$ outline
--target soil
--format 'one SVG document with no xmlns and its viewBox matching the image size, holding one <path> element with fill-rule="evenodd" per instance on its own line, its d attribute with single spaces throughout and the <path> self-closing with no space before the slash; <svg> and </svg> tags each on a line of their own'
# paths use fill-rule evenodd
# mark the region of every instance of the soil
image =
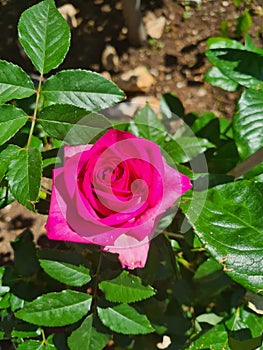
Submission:
<svg viewBox="0 0 263 350">
<path fill-rule="evenodd" d="M 246 8 L 248 1 L 243 1 L 239 7 L 235 7 L 232 0 L 200 0 L 198 5 L 197 1 L 161 0 L 142 0 L 142 13 L 146 22 L 149 15 L 164 16 L 167 21 L 162 36 L 158 39 L 148 38 L 144 45 L 140 47 L 132 47 L 127 38 L 127 31 L 122 14 L 122 5 L 120 0 L 72 0 L 71 3 L 77 10 L 71 30 L 72 39 L 70 50 L 64 62 L 58 69 L 78 68 L 89 69 L 106 74 L 102 62 L 102 54 L 106 46 L 110 44 L 116 49 L 119 62 L 115 68 L 107 72 L 107 76 L 118 83 L 121 75 L 126 72 L 139 66 L 145 66 L 155 79 L 155 83 L 147 91 L 147 98 L 159 98 L 162 93 L 173 92 L 180 98 L 187 112 L 195 112 L 199 114 L 206 112 L 213 112 L 219 117 L 232 117 L 239 93 L 228 93 L 213 87 L 204 81 L 204 76 L 210 66 L 205 56 L 206 40 L 210 37 L 222 35 L 220 30 L 222 22 L 228 24 L 228 36 L 236 39 L 235 30 L 237 20 Z M 17 64 L 34 77 L 37 73 L 33 69 L 31 63 L 24 53 L 17 39 L 17 21 L 24 10 L 39 1 L 21 0 L 0 0 L 0 30 L 2 34 L 0 38 L 0 58 Z M 31 227 L 35 234 L 37 240 L 40 235 L 45 233 L 44 227 L 45 217 L 30 212 L 16 203 L 0 210 L 0 264 L 7 263 L 12 257 L 9 243 L 26 227 Z M 256 44 L 262 48 L 262 33 L 263 29 L 262 20 L 263 13 L 261 1 L 251 1 L 250 10 L 253 23 L 249 33 Z M 130 93 L 126 91 L 127 101 L 137 95 L 146 95 L 141 92 L 137 93 Z M 68 1 L 56 1 L 57 6 L 63 6 Z M 241 36 L 238 40 L 243 41 Z"/>
</svg>

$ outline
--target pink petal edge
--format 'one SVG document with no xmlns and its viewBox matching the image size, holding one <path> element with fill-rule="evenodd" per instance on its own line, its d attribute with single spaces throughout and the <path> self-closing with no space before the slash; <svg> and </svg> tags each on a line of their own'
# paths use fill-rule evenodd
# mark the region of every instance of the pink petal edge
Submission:
<svg viewBox="0 0 263 350">
<path fill-rule="evenodd" d="M 141 242 L 133 237 L 126 235 L 122 235 L 115 240 L 114 246 L 107 246 L 102 249 L 106 251 L 119 254 L 119 259 L 121 264 L 123 268 L 127 267 L 129 269 L 142 268 L 145 266 L 148 254 L 149 246 L 150 244 L 147 237 Z"/>
</svg>

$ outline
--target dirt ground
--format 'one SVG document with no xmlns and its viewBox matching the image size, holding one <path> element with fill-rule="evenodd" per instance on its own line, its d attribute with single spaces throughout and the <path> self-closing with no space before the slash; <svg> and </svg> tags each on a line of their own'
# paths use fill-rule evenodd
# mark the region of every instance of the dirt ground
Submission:
<svg viewBox="0 0 263 350">
<path fill-rule="evenodd" d="M 193 111 L 199 114 L 212 111 L 219 117 L 223 116 L 228 118 L 232 118 L 238 93 L 227 93 L 211 86 L 204 81 L 204 74 L 211 67 L 205 57 L 206 41 L 209 37 L 220 36 L 221 21 L 227 21 L 229 32 L 228 36 L 235 39 L 235 27 L 237 19 L 247 6 L 248 1 L 244 1 L 241 6 L 235 7 L 232 0 L 200 0 L 199 5 L 196 1 L 162 0 L 142 0 L 142 13 L 145 24 L 153 18 L 165 17 L 165 25 L 159 39 L 148 37 L 144 45 L 140 47 L 132 47 L 127 38 L 127 31 L 122 14 L 122 4 L 120 0 L 70 0 L 77 12 L 71 19 L 72 44 L 69 52 L 63 64 L 58 69 L 78 68 L 89 69 L 105 74 L 119 84 L 123 74 L 140 66 L 144 66 L 153 78 L 152 83 L 143 91 L 131 91 L 128 85 L 126 91 L 128 101 L 135 96 L 145 96 L 149 99 L 158 99 L 162 93 L 173 92 L 181 99 L 187 112 Z M 31 5 L 35 4 L 39 1 L 23 0 L 0 0 L 0 30 L 2 34 L 0 38 L 0 59 L 7 60 L 19 65 L 30 74 L 36 74 L 30 62 L 25 56 L 17 40 L 17 22 L 22 12 Z M 37 236 L 45 233 L 44 227 L 45 217 L 29 212 L 16 203 L 0 210 L 0 264 L 6 263 L 10 258 L 10 243 L 25 227 L 31 227 Z M 262 1 L 252 1 L 251 12 L 253 23 L 249 33 L 256 44 L 262 47 L 263 19 Z M 113 68 L 102 63 L 102 55 L 107 45 L 111 45 L 116 51 L 115 57 L 116 61 Z M 57 6 L 65 5 L 68 1 L 56 1 Z"/>
</svg>

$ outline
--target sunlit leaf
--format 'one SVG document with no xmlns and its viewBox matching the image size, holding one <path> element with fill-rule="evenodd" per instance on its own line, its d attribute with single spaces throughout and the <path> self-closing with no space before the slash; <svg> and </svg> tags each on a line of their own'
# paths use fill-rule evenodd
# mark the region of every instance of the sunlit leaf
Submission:
<svg viewBox="0 0 263 350">
<path fill-rule="evenodd" d="M 96 113 L 88 113 L 85 109 L 76 107 L 71 105 L 64 105 L 60 104 L 58 105 L 52 105 L 43 109 L 38 116 L 38 120 L 48 135 L 64 141 L 72 145 L 91 143 L 92 139 L 98 135 L 103 131 L 107 130 L 111 125 L 110 121 L 106 119 L 103 115 Z"/>
<path fill-rule="evenodd" d="M 44 0 L 23 12 L 18 24 L 18 28 L 19 40 L 25 51 L 31 60 L 33 64 L 40 73 L 47 73 L 61 64 L 69 48 L 70 42 L 70 31 L 67 23 L 56 8 L 55 4 L 53 0 Z"/>
<path fill-rule="evenodd" d="M 73 105 L 77 107 L 85 109 L 89 112 L 107 108 L 120 101 L 124 98 L 124 93 L 112 82 L 108 80 L 101 75 L 97 73 L 85 70 L 77 69 L 79 70 L 72 70 L 62 71 L 51 77 L 44 83 L 42 92 L 47 100 L 53 103 L 56 103 Z"/>
<path fill-rule="evenodd" d="M 163 148 L 165 152 L 167 152 L 168 156 L 176 163 L 184 163 L 189 161 L 209 148 L 213 147 L 215 146 L 206 139 L 199 138 L 195 137 L 181 137 L 175 140 L 171 139 L 165 143 L 164 142 Z"/>
<path fill-rule="evenodd" d="M 263 121 L 262 117 L 263 109 L 263 92 L 248 89 L 244 91 L 238 103 L 238 107 L 233 119 L 233 125 L 234 137 L 238 150 L 240 156 L 243 160 L 247 158 L 253 154 L 263 146 Z M 263 171 L 263 162 L 258 161 L 259 164 L 255 170 L 259 173 Z"/>
<path fill-rule="evenodd" d="M 166 132 L 164 126 L 157 116 L 153 109 L 147 104 L 146 105 L 146 106 L 137 112 L 134 117 L 134 122 L 137 128 L 137 131 L 136 136 L 145 138 L 154 142 L 155 142 L 160 145 L 164 140 Z"/>
<path fill-rule="evenodd" d="M 3 178 L 7 170 L 11 160 L 13 159 L 11 158 L 15 158 L 16 154 L 20 151 L 20 148 L 17 146 L 12 144 L 9 144 L 7 147 L 0 152 L 0 183 Z"/>
<path fill-rule="evenodd" d="M 154 289 L 150 286 L 144 286 L 142 283 L 140 278 L 131 274 L 124 270 L 119 276 L 114 279 L 108 281 L 104 281 L 100 282 L 99 287 L 105 294 L 106 299 L 113 302 L 121 302 L 128 303 L 135 302 L 140 300 L 149 298 L 155 294 Z"/>
<path fill-rule="evenodd" d="M 21 149 L 19 153 L 16 154 L 16 158 L 12 159 L 9 165 L 9 169 L 7 174 L 11 191 L 15 198 L 22 204 L 26 206 L 30 209 L 33 209 L 34 203 L 38 198 L 40 187 L 41 176 L 42 164 L 41 154 L 39 150 L 35 148 L 31 148 L 29 149 Z"/>
<path fill-rule="evenodd" d="M 45 272 L 55 279 L 61 282 L 70 286 L 76 286 L 80 287 L 89 282 L 91 278 L 88 269 L 83 266 L 77 266 L 70 264 L 56 261 L 40 259 L 39 261 L 41 266 Z"/>
<path fill-rule="evenodd" d="M 84 293 L 71 290 L 65 290 L 61 292 L 54 292 L 42 295 L 31 302 L 25 304 L 24 308 L 15 313 L 15 316 L 27 322 L 38 325 L 51 327 L 62 326 L 74 323 L 81 319 L 90 309 L 91 301 L 91 296 Z"/>
<path fill-rule="evenodd" d="M 263 249 L 263 185 L 262 183 L 255 183 L 244 180 L 218 186 L 208 190 L 207 197 L 201 212 L 197 214 L 196 209 L 194 205 L 187 209 L 187 203 L 181 204 L 181 206 L 200 239 L 205 245 L 213 257 L 222 264 L 226 273 L 233 279 L 247 288 L 253 291 L 262 293 L 263 277 L 262 273 L 263 263 L 262 259 Z M 202 191 L 199 196 L 203 196 Z"/>
<path fill-rule="evenodd" d="M 109 340 L 111 336 L 107 334 L 98 332 L 93 326 L 93 315 L 89 315 L 82 323 L 80 327 L 74 330 L 68 339 L 68 344 L 71 350 L 78 350 L 82 349 L 89 350 L 100 350 L 104 349 Z"/>
<path fill-rule="evenodd" d="M 154 330 L 145 315 L 139 314 L 135 309 L 130 306 L 126 304 L 123 304 L 112 307 L 106 308 L 107 309 L 98 308 L 98 314 L 100 319 L 104 325 L 108 327 L 113 331 L 124 334 L 147 334 L 153 332 Z"/>
<path fill-rule="evenodd" d="M 28 119 L 28 117 L 24 111 L 15 107 L 16 106 L 10 105 L 0 105 L 0 145 L 4 144 L 7 141 L 16 134 L 18 130 L 22 128 L 26 123 Z"/>
<path fill-rule="evenodd" d="M 206 53 L 208 60 L 228 77 L 237 83 L 243 86 L 257 90 L 263 88 L 263 56 L 257 53 L 244 50 L 227 48 L 223 49 L 218 49 L 208 50 Z"/>
<path fill-rule="evenodd" d="M 4 103 L 13 99 L 19 99 L 31 96 L 34 92 L 34 86 L 32 81 L 28 75 L 18 66 L 6 61 L 0 60 L 0 103 Z"/>
</svg>

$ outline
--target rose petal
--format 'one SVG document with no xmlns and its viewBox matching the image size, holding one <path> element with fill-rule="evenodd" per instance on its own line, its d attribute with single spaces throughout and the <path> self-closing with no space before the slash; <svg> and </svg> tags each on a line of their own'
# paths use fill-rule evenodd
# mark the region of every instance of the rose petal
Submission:
<svg viewBox="0 0 263 350">
<path fill-rule="evenodd" d="M 48 219 L 45 227 L 47 231 L 47 235 L 49 239 L 56 240 L 60 240 L 72 242 L 83 243 L 87 244 L 91 242 L 85 238 L 80 236 L 70 228 L 65 218 L 65 214 L 67 205 L 66 204 L 55 187 L 54 183 L 53 181 L 52 190 L 51 200 Z M 63 173 L 63 169 L 55 169 L 53 172 L 54 179 L 61 175 Z"/>
<path fill-rule="evenodd" d="M 79 154 L 85 151 L 87 151 L 93 147 L 93 144 L 87 144 L 87 145 L 69 146 L 64 146 L 64 159 L 66 160 L 72 157 L 77 154 Z"/>
<path fill-rule="evenodd" d="M 183 194 L 187 191 L 192 188 L 192 185 L 189 178 L 176 170 L 165 163 L 164 164 L 165 171 L 164 184 L 165 184 L 164 189 L 164 194 L 162 199 L 162 203 L 160 207 L 160 213 L 165 211 Z"/>
<path fill-rule="evenodd" d="M 130 236 L 126 235 L 121 235 L 115 242 L 113 247 L 109 246 L 103 249 L 110 252 L 119 254 L 119 259 L 123 268 L 128 267 L 129 269 L 142 268 L 144 267 L 147 259 L 149 247 L 149 243 L 148 238 L 141 242 Z"/>
</svg>

